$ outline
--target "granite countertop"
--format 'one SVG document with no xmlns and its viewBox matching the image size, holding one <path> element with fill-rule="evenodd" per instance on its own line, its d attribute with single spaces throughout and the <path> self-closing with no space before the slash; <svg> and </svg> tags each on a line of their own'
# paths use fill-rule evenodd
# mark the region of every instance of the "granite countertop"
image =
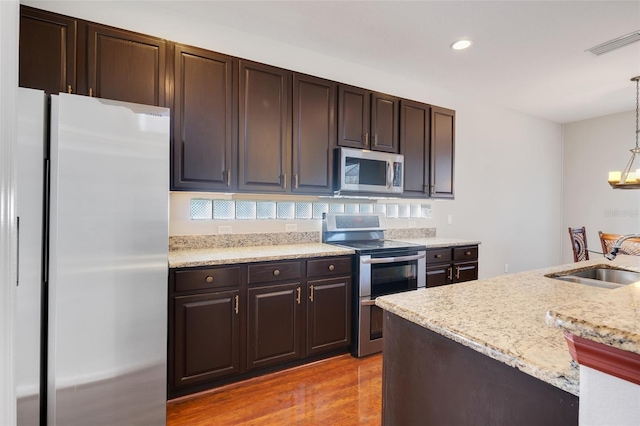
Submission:
<svg viewBox="0 0 640 426">
<path fill-rule="evenodd" d="M 423 238 L 391 238 L 393 240 L 424 245 L 428 248 L 450 247 L 459 246 L 478 245 L 482 243 L 477 240 L 471 240 L 452 238 L 430 237 L 425 237 Z"/>
<path fill-rule="evenodd" d="M 318 257 L 346 255 L 354 254 L 354 250 L 344 248 L 332 245 L 320 243 L 254 246 L 223 248 L 195 249 L 169 251 L 169 268 L 207 266 L 242 263 Z"/>
<path fill-rule="evenodd" d="M 640 287 L 635 285 L 612 290 L 548 278 L 546 274 L 579 269 L 591 265 L 602 264 L 640 271 L 640 256 L 618 256 L 612 263 L 603 258 L 514 274 L 499 276 L 488 280 L 474 281 L 384 296 L 376 299 L 376 305 L 397 315 L 522 371 L 575 395 L 579 395 L 579 370 L 571 358 L 561 330 L 548 324 L 547 311 L 553 325 L 559 324 L 577 335 L 595 340 L 594 335 L 608 344 L 630 350 L 637 349 L 640 344 Z"/>
</svg>

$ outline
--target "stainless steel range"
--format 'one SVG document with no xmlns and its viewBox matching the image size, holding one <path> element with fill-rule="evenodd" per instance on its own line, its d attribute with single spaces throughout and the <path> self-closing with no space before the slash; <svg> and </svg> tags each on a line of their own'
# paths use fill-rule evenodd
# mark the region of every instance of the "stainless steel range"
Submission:
<svg viewBox="0 0 640 426">
<path fill-rule="evenodd" d="M 364 214 L 326 213 L 323 218 L 323 242 L 350 248 L 355 250 L 354 263 L 354 286 L 352 329 L 352 355 L 359 357 L 382 351 L 382 331 L 383 311 L 374 304 L 377 296 L 424 288 L 426 283 L 426 246 L 384 239 L 383 214 Z"/>
</svg>

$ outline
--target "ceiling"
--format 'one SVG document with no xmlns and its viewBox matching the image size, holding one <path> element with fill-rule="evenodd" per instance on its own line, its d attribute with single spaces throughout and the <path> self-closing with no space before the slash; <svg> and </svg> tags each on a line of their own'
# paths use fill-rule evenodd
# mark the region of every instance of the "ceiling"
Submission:
<svg viewBox="0 0 640 426">
<path fill-rule="evenodd" d="M 640 41 L 598 57 L 584 50 L 640 29 L 640 1 L 423 1 L 417 2 L 395 1 L 378 2 L 368 1 L 303 1 L 287 2 L 265 1 L 172 1 L 153 4 L 173 13 L 179 13 L 311 50 L 320 53 L 456 92 L 463 92 L 481 100 L 561 123 L 571 122 L 635 109 L 635 85 L 629 78 L 640 74 Z M 465 51 L 454 51 L 448 46 L 458 38 L 470 38 L 474 44 Z"/>
<path fill-rule="evenodd" d="M 597 57 L 584 50 L 640 29 L 640 1 L 263 1 L 193 1 L 187 0 L 118 2 L 21 0 L 45 9 L 66 8 L 74 12 L 91 10 L 97 18 L 119 7 L 126 14 L 126 4 L 135 5 L 143 16 L 153 10 L 153 17 L 169 23 L 179 15 L 205 29 L 210 23 L 266 38 L 381 71 L 455 93 L 463 93 L 475 99 L 560 123 L 567 123 L 635 109 L 635 84 L 629 79 L 640 74 L 640 41 Z M 473 45 L 465 51 L 454 51 L 448 46 L 459 38 L 473 39 Z"/>
</svg>

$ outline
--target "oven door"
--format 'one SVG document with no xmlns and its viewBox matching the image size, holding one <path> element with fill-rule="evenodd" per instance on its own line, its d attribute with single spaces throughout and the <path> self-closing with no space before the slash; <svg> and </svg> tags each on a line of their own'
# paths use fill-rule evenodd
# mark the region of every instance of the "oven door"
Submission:
<svg viewBox="0 0 640 426">
<path fill-rule="evenodd" d="M 404 250 L 401 252 L 367 255 L 360 256 L 358 305 L 356 310 L 358 314 L 357 322 L 358 326 L 357 335 L 357 357 L 363 356 L 382 351 L 382 342 L 383 310 L 375 305 L 375 298 L 383 295 L 407 291 L 425 287 L 426 279 L 426 251 L 408 251 Z"/>
</svg>

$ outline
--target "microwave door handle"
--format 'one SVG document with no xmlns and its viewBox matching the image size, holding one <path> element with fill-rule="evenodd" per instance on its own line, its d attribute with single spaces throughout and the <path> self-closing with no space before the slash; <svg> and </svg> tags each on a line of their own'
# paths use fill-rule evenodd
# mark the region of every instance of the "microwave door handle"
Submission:
<svg viewBox="0 0 640 426">
<path fill-rule="evenodd" d="M 421 259 L 426 257 L 426 253 L 422 253 L 417 255 L 403 256 L 397 257 L 381 258 L 361 259 L 360 263 L 369 264 L 373 264 L 394 263 L 399 262 L 416 260 Z"/>
<path fill-rule="evenodd" d="M 392 166 L 391 161 L 387 161 L 387 188 L 391 188 L 391 186 L 393 182 L 392 170 L 393 170 Z"/>
</svg>

